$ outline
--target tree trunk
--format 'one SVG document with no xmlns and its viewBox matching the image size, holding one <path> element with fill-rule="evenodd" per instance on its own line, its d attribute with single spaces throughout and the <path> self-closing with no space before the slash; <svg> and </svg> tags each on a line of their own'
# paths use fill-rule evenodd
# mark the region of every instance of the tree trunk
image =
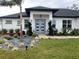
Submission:
<svg viewBox="0 0 79 59">
<path fill-rule="evenodd" d="M 22 30 L 22 7 L 20 3 L 20 40 L 23 41 L 23 37 Z"/>
<path fill-rule="evenodd" d="M 1 26 L 3 32 L 3 20 L 1 18 Z"/>
</svg>

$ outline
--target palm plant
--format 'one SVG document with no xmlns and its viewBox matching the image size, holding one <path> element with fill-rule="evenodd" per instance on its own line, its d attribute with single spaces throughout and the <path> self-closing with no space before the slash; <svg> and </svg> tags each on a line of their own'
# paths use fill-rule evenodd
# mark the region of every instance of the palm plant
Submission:
<svg viewBox="0 0 79 59">
<path fill-rule="evenodd" d="M 15 5 L 19 6 L 20 10 L 20 38 L 22 42 L 22 4 L 23 0 L 3 0 L 1 1 L 0 2 L 1 2 L 0 5 L 3 6 L 10 6 L 11 7 Z"/>
</svg>

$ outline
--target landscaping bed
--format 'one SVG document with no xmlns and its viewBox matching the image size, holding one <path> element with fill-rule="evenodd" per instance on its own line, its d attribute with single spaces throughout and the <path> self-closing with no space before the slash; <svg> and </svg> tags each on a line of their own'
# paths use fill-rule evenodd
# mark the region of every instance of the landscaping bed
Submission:
<svg viewBox="0 0 79 59">
<path fill-rule="evenodd" d="M 41 39 L 37 47 L 33 47 L 28 49 L 29 50 L 17 51 L 12 51 L 0 50 L 0 59 L 79 59 L 79 39 L 71 39 L 57 40 L 59 39 L 51 40 L 49 39 L 45 40 Z"/>
</svg>

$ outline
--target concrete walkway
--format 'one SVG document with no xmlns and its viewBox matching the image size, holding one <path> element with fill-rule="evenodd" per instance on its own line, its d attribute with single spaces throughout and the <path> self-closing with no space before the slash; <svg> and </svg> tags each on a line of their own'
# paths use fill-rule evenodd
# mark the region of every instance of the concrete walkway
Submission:
<svg viewBox="0 0 79 59">
<path fill-rule="evenodd" d="M 63 39 L 74 38 L 79 38 L 79 36 L 51 36 L 43 35 L 39 35 L 39 38 L 44 38 L 49 39 L 47 38 L 58 39 Z"/>
</svg>

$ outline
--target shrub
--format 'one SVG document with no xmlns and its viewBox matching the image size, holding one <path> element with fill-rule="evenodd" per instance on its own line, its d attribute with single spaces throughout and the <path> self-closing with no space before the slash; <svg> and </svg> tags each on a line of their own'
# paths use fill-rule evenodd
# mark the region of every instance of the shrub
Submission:
<svg viewBox="0 0 79 59">
<path fill-rule="evenodd" d="M 65 35 L 70 35 L 70 33 L 71 29 L 69 28 L 63 28 L 62 30 L 62 34 Z"/>
<path fill-rule="evenodd" d="M 0 31 L 0 34 L 2 34 L 2 31 Z"/>
<path fill-rule="evenodd" d="M 22 34 L 25 35 L 25 31 L 22 31 Z"/>
<path fill-rule="evenodd" d="M 17 35 L 18 36 L 20 36 L 20 29 L 16 29 L 15 32 Z"/>
<path fill-rule="evenodd" d="M 18 37 L 16 33 L 12 36 L 15 38 L 17 38 Z"/>
<path fill-rule="evenodd" d="M 58 31 L 58 30 L 54 28 L 53 30 L 52 28 L 53 35 L 57 35 Z"/>
<path fill-rule="evenodd" d="M 60 32 L 56 34 L 59 36 L 64 35 L 62 34 L 64 33 Z"/>
<path fill-rule="evenodd" d="M 69 33 L 72 35 L 79 35 L 79 29 L 74 29 Z"/>
<path fill-rule="evenodd" d="M 28 22 L 28 27 L 27 34 L 28 36 L 32 36 L 33 32 L 32 34 L 32 29 L 31 24 L 32 23 Z"/>
<path fill-rule="evenodd" d="M 47 34 L 52 35 L 53 35 L 52 31 L 52 27 L 51 22 L 50 20 L 48 24 L 49 28 L 48 29 L 49 33 Z"/>
<path fill-rule="evenodd" d="M 7 37 L 3 37 L 8 40 L 12 40 L 12 38 L 8 36 L 5 36 Z"/>
<path fill-rule="evenodd" d="M 32 35 L 34 37 L 38 36 L 38 33 L 37 35 L 34 31 Z"/>
<path fill-rule="evenodd" d="M 0 39 L 0 44 L 2 44 L 6 42 L 2 40 L 1 41 Z"/>
<path fill-rule="evenodd" d="M 58 30 L 55 28 L 51 21 L 49 21 L 48 26 L 49 26 L 48 31 L 49 29 L 49 35 L 57 35 Z"/>
</svg>

